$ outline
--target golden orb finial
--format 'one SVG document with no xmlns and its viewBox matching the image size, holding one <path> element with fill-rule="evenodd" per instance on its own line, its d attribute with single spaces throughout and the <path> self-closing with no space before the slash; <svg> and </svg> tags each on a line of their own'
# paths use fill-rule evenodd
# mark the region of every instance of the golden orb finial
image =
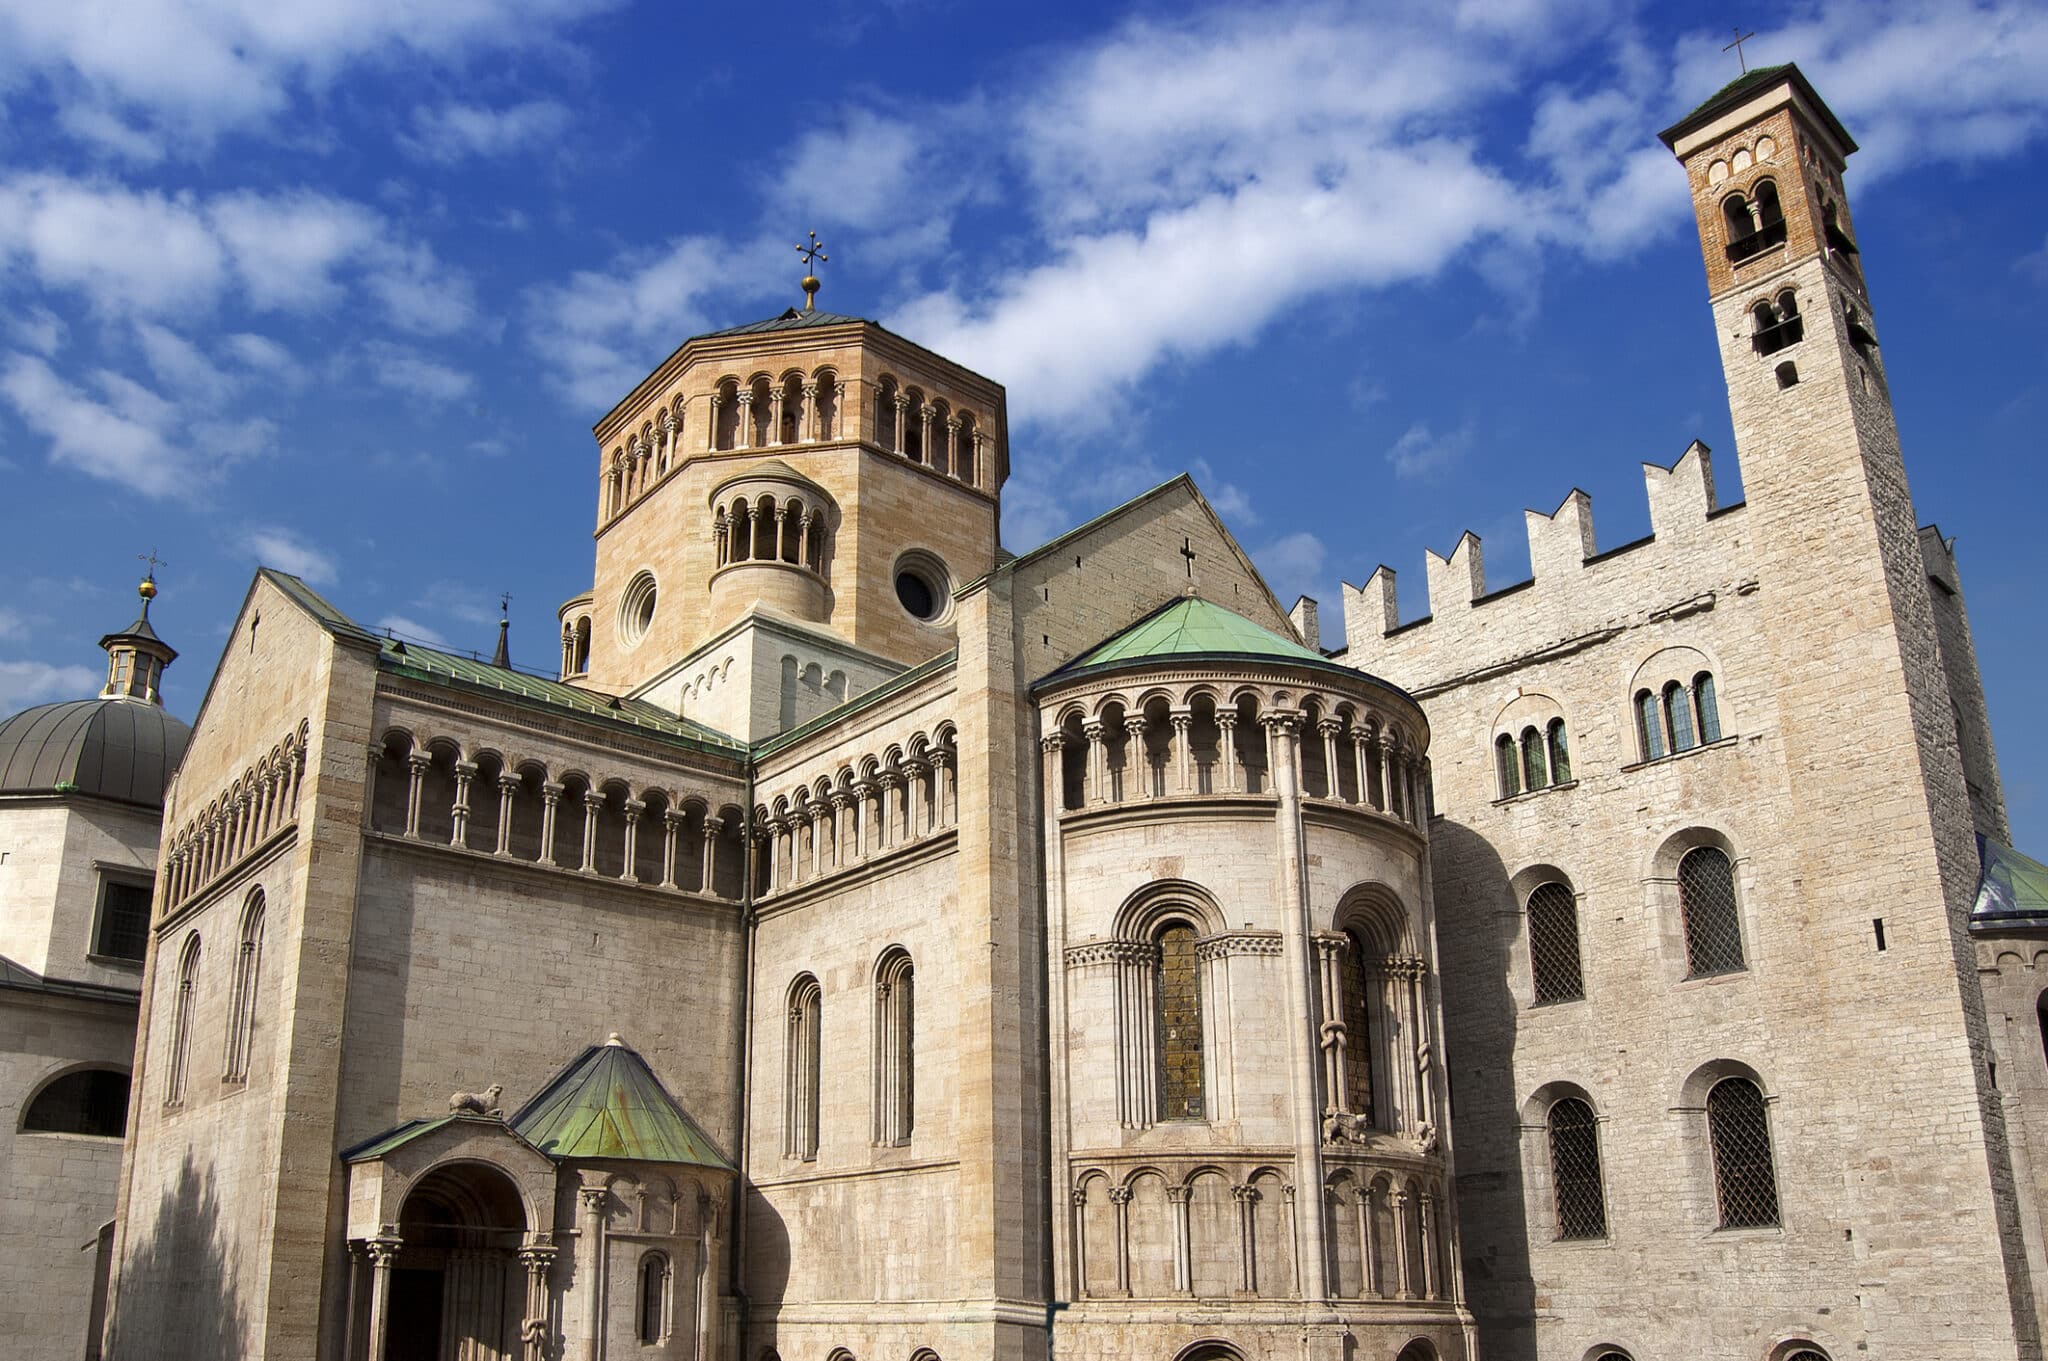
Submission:
<svg viewBox="0 0 2048 1361">
<path fill-rule="evenodd" d="M 138 594 L 144 601 L 153 600 L 159 591 L 153 579 L 146 578 L 137 586 Z"/>
</svg>

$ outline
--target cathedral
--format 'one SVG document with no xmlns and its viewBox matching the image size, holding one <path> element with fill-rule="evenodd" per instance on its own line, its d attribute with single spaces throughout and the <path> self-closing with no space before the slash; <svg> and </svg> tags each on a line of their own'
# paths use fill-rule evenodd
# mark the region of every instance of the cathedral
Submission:
<svg viewBox="0 0 2048 1361">
<path fill-rule="evenodd" d="M 1489 588 L 1476 536 L 1427 561 L 1429 615 L 1402 622 L 1390 568 L 1343 592 L 1341 645 L 1324 645 L 1315 601 L 1279 602 L 1199 490 L 1183 476 L 1022 554 L 997 538 L 1009 454 L 1003 386 L 872 322 L 805 307 L 687 340 L 595 425 L 593 576 L 561 609 L 560 664 L 544 676 L 484 661 L 374 633 L 292 575 L 256 574 L 191 727 L 157 721 L 160 836 L 142 761 L 120 797 L 151 811 L 155 880 L 125 974 L 93 952 L 105 907 L 53 908 L 4 940 L 41 951 L 0 996 L 92 983 L 138 1007 L 132 1058 L 56 1054 L 0 1071 L 15 1107 L 89 1066 L 127 1081 L 67 1133 L 14 1124 L 3 1267 L 69 1324 L 27 1355 L 359 1361 L 1121 1361 L 1825 1361 L 2039 1357 L 2048 1290 L 2048 871 L 2013 850 L 1952 544 L 1915 515 L 1842 176 L 1856 144 L 1796 67 L 1752 70 L 1661 135 L 1690 184 L 1748 500 L 1723 503 L 1703 444 L 1645 472 L 1652 534 L 1603 548 L 1583 493 L 1527 517 L 1532 579 Z M 29 848 L 6 819 L 109 802 L 22 757 L 46 722 L 0 725 L 0 838 Z M 109 646 L 108 706 L 148 707 L 168 657 L 145 616 Z M 30 1215 L 36 1198 L 82 1205 L 62 1226 Z"/>
</svg>

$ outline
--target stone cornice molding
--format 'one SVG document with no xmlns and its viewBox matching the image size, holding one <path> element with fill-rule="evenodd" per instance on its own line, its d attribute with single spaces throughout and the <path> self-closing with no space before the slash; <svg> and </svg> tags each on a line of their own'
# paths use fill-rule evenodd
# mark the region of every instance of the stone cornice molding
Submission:
<svg viewBox="0 0 2048 1361">
<path fill-rule="evenodd" d="M 1270 956 L 1275 957 L 1282 955 L 1282 938 L 1278 932 L 1253 931 L 1233 931 L 1198 939 L 1195 946 L 1197 958 L 1204 961 L 1225 958 L 1235 955 Z"/>
</svg>

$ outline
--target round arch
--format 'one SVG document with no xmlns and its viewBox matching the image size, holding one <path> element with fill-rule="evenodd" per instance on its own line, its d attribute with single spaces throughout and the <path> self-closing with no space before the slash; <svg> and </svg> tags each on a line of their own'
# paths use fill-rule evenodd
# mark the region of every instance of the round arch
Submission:
<svg viewBox="0 0 2048 1361">
<path fill-rule="evenodd" d="M 1165 922 L 1176 917 L 1189 920 L 1201 936 L 1217 934 L 1226 929 L 1227 921 L 1219 904 L 1207 889 L 1191 881 L 1176 879 L 1162 879 L 1150 882 L 1127 897 L 1114 916 L 1113 935 L 1122 940 L 1150 940 Z"/>
</svg>

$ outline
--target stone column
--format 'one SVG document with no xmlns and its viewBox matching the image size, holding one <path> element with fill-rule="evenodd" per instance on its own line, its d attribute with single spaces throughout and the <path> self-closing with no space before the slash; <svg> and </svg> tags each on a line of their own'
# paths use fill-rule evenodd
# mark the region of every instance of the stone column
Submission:
<svg viewBox="0 0 2048 1361">
<path fill-rule="evenodd" d="M 907 396 L 899 391 L 893 398 L 896 417 L 894 425 L 894 453 L 900 456 L 905 454 L 906 427 L 909 404 Z"/>
<path fill-rule="evenodd" d="M 619 878 L 628 882 L 640 882 L 637 866 L 637 852 L 638 824 L 647 807 L 643 801 L 629 798 L 624 804 L 625 828 L 623 862 Z"/>
<path fill-rule="evenodd" d="M 385 753 L 382 742 L 366 745 L 367 768 L 365 772 L 361 826 L 366 830 L 374 828 L 375 800 L 378 782 L 378 768 Z"/>
<path fill-rule="evenodd" d="M 1297 1184 L 1319 1189 L 1323 1184 L 1319 1112 L 1308 940 L 1309 909 L 1297 750 L 1300 715 L 1284 711 L 1262 716 L 1274 748 L 1278 877 L 1275 904 L 1280 908 L 1287 1014 L 1295 1019 L 1287 1033 Z M 1328 1298 L 1323 1196 L 1311 1194 L 1298 1200 L 1296 1254 L 1302 1268 L 1304 1299 L 1318 1300 Z"/>
<path fill-rule="evenodd" d="M 580 869 L 587 873 L 595 873 L 595 845 L 598 816 L 606 798 L 600 791 L 588 790 L 583 794 L 584 814 L 584 831 Z"/>
<path fill-rule="evenodd" d="M 716 886 L 715 867 L 717 842 L 724 825 L 723 819 L 707 815 L 704 820 L 702 833 L 704 841 L 704 847 L 701 868 L 700 892 L 706 895 L 713 895 Z"/>
<path fill-rule="evenodd" d="M 513 814 L 516 796 L 523 785 L 523 778 L 516 773 L 506 772 L 498 776 L 499 806 L 497 837 L 494 853 L 499 856 L 510 856 Z"/>
<path fill-rule="evenodd" d="M 1235 794 L 1241 791 L 1243 785 L 1241 764 L 1236 746 L 1235 731 L 1239 716 L 1235 708 L 1226 709 L 1219 707 L 1216 714 L 1216 719 L 1219 729 L 1219 760 L 1225 772 L 1225 791 Z"/>
<path fill-rule="evenodd" d="M 521 1324 L 522 1361 L 545 1361 L 550 1331 L 551 1311 L 547 1277 L 557 1251 L 553 1246 L 529 1243 L 518 1250 L 517 1258 L 525 1272 L 525 1299 Z"/>
<path fill-rule="evenodd" d="M 784 887 L 778 841 L 786 825 L 781 819 L 772 819 L 767 821 L 762 843 L 767 858 L 768 874 L 767 893 L 774 894 Z"/>
<path fill-rule="evenodd" d="M 770 408 L 771 424 L 769 444 L 773 446 L 779 446 L 783 443 L 782 432 L 786 389 L 779 385 L 770 390 Z"/>
<path fill-rule="evenodd" d="M 817 518 L 816 512 L 806 508 L 800 519 L 799 529 L 798 564 L 816 572 L 822 572 L 822 563 L 816 560 L 813 553 L 810 529 Z"/>
<path fill-rule="evenodd" d="M 831 796 L 833 831 L 833 859 L 835 868 L 847 868 L 858 862 L 858 836 L 857 799 L 850 791 L 835 790 Z"/>
<path fill-rule="evenodd" d="M 739 449 L 752 449 L 753 423 L 751 417 L 753 395 L 750 389 L 737 394 L 735 399 L 738 407 L 738 416 L 735 445 Z"/>
<path fill-rule="evenodd" d="M 1191 749 L 1191 730 L 1193 715 L 1191 710 L 1179 709 L 1170 712 L 1169 719 L 1171 728 L 1170 755 L 1176 767 L 1176 787 L 1178 793 L 1185 796 L 1194 792 L 1191 783 L 1192 754 Z"/>
<path fill-rule="evenodd" d="M 1322 719 L 1317 725 L 1317 730 L 1323 741 L 1326 789 L 1324 797 L 1337 801 L 1341 796 L 1341 783 L 1338 772 L 1336 740 L 1338 735 L 1343 729 L 1341 722 L 1335 719 Z"/>
<path fill-rule="evenodd" d="M 1422 1270 L 1422 1297 L 1433 1300 L 1439 1298 L 1436 1264 L 1436 1230 L 1433 1198 L 1425 1194 L 1418 1197 Z"/>
<path fill-rule="evenodd" d="M 893 806 L 897 800 L 892 796 L 903 787 L 903 777 L 895 771 L 885 771 L 878 774 L 877 781 L 879 789 L 876 826 L 878 851 L 889 849 L 896 841 L 896 826 Z"/>
<path fill-rule="evenodd" d="M 1361 1257 L 1361 1295 L 1366 1296 L 1384 1296 L 1384 1282 L 1379 1279 L 1378 1247 L 1373 1212 L 1373 1189 L 1368 1185 L 1360 1188 L 1357 1200 L 1357 1212 Z"/>
<path fill-rule="evenodd" d="M 1084 739 L 1086 743 L 1086 771 L 1084 805 L 1101 805 L 1109 802 L 1105 724 L 1098 720 L 1090 720 L 1083 723 Z"/>
<path fill-rule="evenodd" d="M 431 754 L 415 750 L 407 756 L 410 776 L 404 834 L 409 837 L 418 838 L 424 775 L 431 766 Z"/>
<path fill-rule="evenodd" d="M 958 461 L 958 434 L 961 424 L 957 417 L 949 416 L 944 420 L 946 460 L 944 470 L 947 475 L 955 480 L 959 480 Z"/>
<path fill-rule="evenodd" d="M 1130 1188 L 1123 1186 L 1112 1186 L 1108 1194 L 1113 1207 L 1116 1244 L 1116 1293 L 1127 1298 L 1130 1294 L 1128 1221 L 1128 1204 L 1131 1198 Z"/>
<path fill-rule="evenodd" d="M 1179 1293 L 1192 1294 L 1190 1257 L 1191 1253 L 1190 1190 L 1186 1185 L 1175 1186 L 1169 1185 L 1166 1190 L 1173 1223 L 1175 1288 Z"/>
<path fill-rule="evenodd" d="M 713 392 L 709 399 L 709 414 L 706 422 L 705 451 L 709 452 L 715 450 L 720 411 L 723 401 L 722 393 Z"/>
<path fill-rule="evenodd" d="M 802 384 L 801 393 L 804 414 L 801 425 L 800 438 L 804 443 L 817 442 L 821 437 L 821 433 L 817 398 L 818 388 L 816 382 Z"/>
<path fill-rule="evenodd" d="M 1086 1264 L 1086 1207 L 1088 1191 L 1084 1188 L 1071 1191 L 1070 1201 L 1072 1208 L 1069 1229 L 1072 1245 L 1072 1263 L 1065 1297 L 1071 1300 L 1081 1300 L 1086 1294 L 1087 1273 Z"/>
<path fill-rule="evenodd" d="M 672 807 L 664 810 L 663 819 L 663 845 L 661 886 L 669 888 L 677 887 L 675 874 L 677 861 L 678 838 L 686 822 L 686 814 Z"/>
<path fill-rule="evenodd" d="M 1398 815 L 1397 774 L 1397 759 L 1394 747 L 1388 734 L 1382 731 L 1379 744 L 1379 755 L 1381 770 L 1381 785 L 1382 799 L 1378 806 L 1380 811 Z"/>
<path fill-rule="evenodd" d="M 1260 1193 L 1254 1185 L 1243 1184 L 1232 1187 L 1233 1196 L 1239 1206 L 1239 1250 L 1241 1270 L 1240 1289 L 1249 1294 L 1255 1293 L 1259 1287 L 1255 1257 L 1256 1237 L 1255 1215 Z"/>
<path fill-rule="evenodd" d="M 934 451 L 931 435 L 934 414 L 934 409 L 930 403 L 920 403 L 918 410 L 921 436 L 920 446 L 924 462 L 929 466 L 935 465 Z"/>
<path fill-rule="evenodd" d="M 601 1361 L 603 1307 L 605 1290 L 603 1266 L 607 1191 L 603 1185 L 582 1185 L 578 1191 L 583 1213 L 584 1229 L 579 1247 L 579 1285 L 587 1284 L 585 1318 L 585 1355 L 588 1361 Z"/>
<path fill-rule="evenodd" d="M 367 1361 L 384 1361 L 386 1354 L 391 1270 L 402 1242 L 395 1236 L 381 1236 L 365 1240 L 364 1247 L 372 1264 L 372 1278 L 369 1311 Z"/>
<path fill-rule="evenodd" d="M 1366 744 L 1368 735 L 1362 727 L 1351 727 L 1346 735 L 1351 750 L 1350 754 L 1356 785 L 1356 802 L 1361 806 L 1368 806 L 1370 802 Z"/>
<path fill-rule="evenodd" d="M 852 852 L 855 863 L 863 862 L 872 854 L 873 818 L 869 807 L 876 796 L 877 789 L 873 781 L 859 780 L 852 785 L 851 826 Z"/>
<path fill-rule="evenodd" d="M 946 748 L 934 748 L 926 754 L 933 771 L 933 830 L 939 830 L 953 825 L 957 820 L 957 780 L 954 773 L 954 753 Z"/>
<path fill-rule="evenodd" d="M 1138 787 L 1136 793 L 1126 787 L 1125 797 L 1149 800 L 1152 796 L 1151 766 L 1144 739 L 1148 724 L 1144 715 L 1127 714 L 1123 723 L 1127 737 L 1125 756 L 1125 772 L 1127 782 L 1135 781 Z"/>
<path fill-rule="evenodd" d="M 1348 1112 L 1348 1102 L 1345 1078 L 1346 1028 L 1342 1018 L 1339 952 L 1342 948 L 1341 939 L 1319 935 L 1314 941 L 1323 1021 L 1318 1031 L 1323 1055 L 1324 1111 Z"/>
<path fill-rule="evenodd" d="M 1393 1189 L 1390 1198 L 1393 1210 L 1397 1272 L 1397 1283 L 1396 1299 L 1414 1299 L 1410 1251 L 1410 1232 L 1407 1208 L 1409 1197 L 1405 1190 Z"/>
<path fill-rule="evenodd" d="M 543 807 L 542 843 L 539 863 L 552 866 L 557 864 L 554 852 L 557 815 L 561 796 L 565 786 L 552 782 L 544 782 L 542 787 Z"/>
<path fill-rule="evenodd" d="M 674 411 L 664 411 L 660 423 L 664 441 L 662 455 L 658 472 L 665 472 L 675 463 L 675 448 L 679 431 L 679 423 Z"/>
</svg>

